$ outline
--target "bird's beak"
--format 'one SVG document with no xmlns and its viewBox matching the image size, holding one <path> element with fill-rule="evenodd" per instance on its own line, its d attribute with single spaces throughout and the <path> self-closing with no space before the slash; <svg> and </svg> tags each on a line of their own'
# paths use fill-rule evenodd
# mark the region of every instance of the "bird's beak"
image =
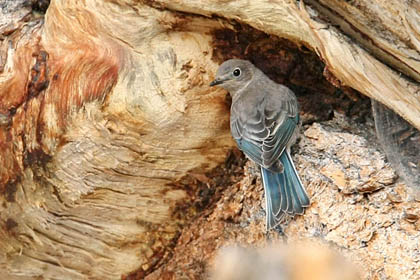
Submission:
<svg viewBox="0 0 420 280">
<path fill-rule="evenodd" d="M 217 78 L 211 82 L 210 85 L 211 86 L 213 86 L 221 84 L 225 81 L 224 80 L 219 78 Z"/>
</svg>

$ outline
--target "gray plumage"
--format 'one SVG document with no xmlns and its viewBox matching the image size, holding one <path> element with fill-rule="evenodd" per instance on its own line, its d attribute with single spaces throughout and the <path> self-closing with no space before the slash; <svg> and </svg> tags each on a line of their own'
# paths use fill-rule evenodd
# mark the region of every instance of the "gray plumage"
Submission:
<svg viewBox="0 0 420 280">
<path fill-rule="evenodd" d="M 294 94 L 288 87 L 276 83 L 271 80 L 261 71 L 248 61 L 236 59 L 231 59 L 223 63 L 217 71 L 216 78 L 210 85 L 218 85 L 228 90 L 232 98 L 230 123 L 232 135 L 239 147 L 249 158 L 260 166 L 266 196 L 267 228 L 275 227 L 281 220 L 286 213 L 291 215 L 298 214 L 303 214 L 304 210 L 309 204 L 309 199 L 296 171 L 290 156 L 290 147 L 295 142 L 299 127 L 298 103 Z"/>
</svg>

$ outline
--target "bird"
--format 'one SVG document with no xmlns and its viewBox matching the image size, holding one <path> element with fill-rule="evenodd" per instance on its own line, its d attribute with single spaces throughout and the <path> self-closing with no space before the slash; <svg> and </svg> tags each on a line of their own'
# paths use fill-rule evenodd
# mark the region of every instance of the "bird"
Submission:
<svg viewBox="0 0 420 280">
<path fill-rule="evenodd" d="M 266 225 L 268 231 L 281 223 L 284 217 L 304 214 L 304 209 L 310 205 L 310 200 L 294 165 L 290 152 L 290 148 L 295 142 L 299 133 L 300 123 L 298 104 L 295 94 L 288 87 L 274 82 L 248 60 L 236 59 L 229 59 L 222 63 L 217 70 L 215 79 L 211 82 L 209 86 L 219 86 L 228 91 L 232 99 L 230 114 L 230 125 L 231 133 L 239 148 L 248 158 L 259 166 L 265 195 L 266 207 Z"/>
</svg>

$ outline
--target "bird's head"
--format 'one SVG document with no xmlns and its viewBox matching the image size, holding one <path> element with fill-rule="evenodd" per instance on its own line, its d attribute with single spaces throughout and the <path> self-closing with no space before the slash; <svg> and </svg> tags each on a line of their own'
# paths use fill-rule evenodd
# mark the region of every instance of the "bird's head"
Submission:
<svg viewBox="0 0 420 280">
<path fill-rule="evenodd" d="M 247 82 L 251 80 L 256 69 L 254 65 L 250 62 L 245 60 L 235 59 L 231 59 L 222 63 L 219 67 L 216 74 L 216 78 L 210 84 L 211 87 L 217 85 L 229 91 L 232 97 L 238 91 L 242 88 L 247 85 Z"/>
</svg>

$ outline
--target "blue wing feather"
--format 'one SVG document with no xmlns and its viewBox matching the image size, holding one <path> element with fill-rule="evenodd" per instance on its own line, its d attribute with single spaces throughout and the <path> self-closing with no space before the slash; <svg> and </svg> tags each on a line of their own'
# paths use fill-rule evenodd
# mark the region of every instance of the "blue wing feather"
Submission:
<svg viewBox="0 0 420 280">
<path fill-rule="evenodd" d="M 268 167 L 267 165 L 271 165 L 279 159 L 280 155 L 284 150 L 287 146 L 296 128 L 299 121 L 299 115 L 293 118 L 287 118 L 285 122 L 277 129 L 276 133 L 270 136 L 264 140 L 259 143 L 255 140 L 248 140 L 241 135 L 239 138 L 235 138 L 239 148 L 250 158 L 255 162 L 260 165 Z M 240 125 L 236 124 L 238 126 Z"/>
</svg>

